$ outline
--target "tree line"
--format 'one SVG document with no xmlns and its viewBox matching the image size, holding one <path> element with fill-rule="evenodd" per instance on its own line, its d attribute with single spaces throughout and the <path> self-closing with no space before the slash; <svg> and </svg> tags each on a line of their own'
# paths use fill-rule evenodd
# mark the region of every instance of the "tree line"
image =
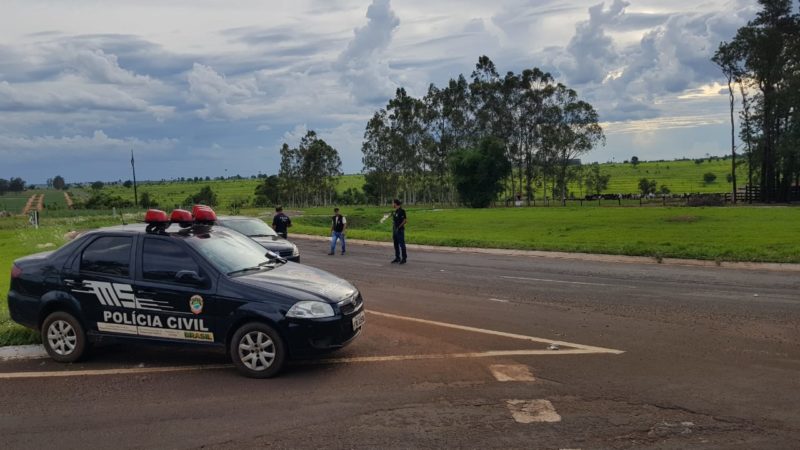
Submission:
<svg viewBox="0 0 800 450">
<path fill-rule="evenodd" d="M 606 143 L 596 110 L 589 103 L 580 99 L 576 91 L 556 81 L 550 74 L 535 68 L 516 73 L 509 71 L 502 77 L 489 57 L 481 55 L 468 81 L 463 74 L 449 81 L 445 88 L 431 84 L 423 99 L 414 98 L 402 87 L 397 89 L 394 97 L 369 120 L 366 126 L 362 148 L 365 177 L 365 194 L 383 203 L 394 197 L 401 197 L 407 202 L 454 202 L 469 194 L 462 188 L 470 186 L 469 173 L 457 173 L 466 164 L 478 170 L 485 166 L 475 160 L 481 153 L 501 157 L 510 169 L 502 178 L 502 191 L 524 195 L 530 200 L 538 187 L 566 201 L 573 162 L 599 144 Z M 502 150 L 498 156 L 493 149 L 497 144 Z M 484 180 L 490 191 L 494 183 Z M 504 167 L 494 167 L 500 175 Z"/>
<path fill-rule="evenodd" d="M 741 103 L 739 113 L 741 128 L 739 133 L 748 165 L 748 187 L 758 186 L 760 198 L 762 202 L 787 201 L 797 197 L 800 184 L 800 15 L 794 12 L 793 0 L 758 0 L 761 9 L 755 18 L 739 29 L 730 42 L 722 42 L 712 59 L 721 69 L 727 81 L 730 107 L 733 191 L 736 192 L 736 175 L 735 113 L 737 93 Z"/>
<path fill-rule="evenodd" d="M 9 180 L 7 179 L 0 178 L 0 195 L 3 195 L 8 192 L 21 192 L 25 190 L 26 182 L 22 179 L 18 177 L 14 177 Z"/>
</svg>

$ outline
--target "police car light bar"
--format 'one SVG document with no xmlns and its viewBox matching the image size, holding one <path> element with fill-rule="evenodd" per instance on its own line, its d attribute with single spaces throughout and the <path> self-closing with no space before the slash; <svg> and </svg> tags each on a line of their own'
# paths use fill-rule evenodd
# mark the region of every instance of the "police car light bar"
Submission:
<svg viewBox="0 0 800 450">
<path fill-rule="evenodd" d="M 190 227 L 193 223 L 193 216 L 189 211 L 181 209 L 176 209 L 171 212 L 170 218 L 170 223 L 178 223 L 181 228 L 186 228 Z"/>
<path fill-rule="evenodd" d="M 194 218 L 195 223 L 210 225 L 213 225 L 217 218 L 215 212 L 209 207 L 205 205 L 194 205 L 192 209 L 192 214 Z"/>
</svg>

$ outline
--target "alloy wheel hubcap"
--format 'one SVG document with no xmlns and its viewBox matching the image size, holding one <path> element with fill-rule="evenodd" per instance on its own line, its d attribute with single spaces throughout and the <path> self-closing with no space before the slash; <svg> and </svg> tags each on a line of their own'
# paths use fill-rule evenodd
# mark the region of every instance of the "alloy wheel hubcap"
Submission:
<svg viewBox="0 0 800 450">
<path fill-rule="evenodd" d="M 239 342 L 239 356 L 240 360 L 248 369 L 256 371 L 261 371 L 265 370 L 271 366 L 275 360 L 276 352 L 274 343 L 268 335 L 260 331 L 253 331 L 246 334 Z"/>
<path fill-rule="evenodd" d="M 57 354 L 63 356 L 69 355 L 75 350 L 77 343 L 77 335 L 73 327 L 67 322 L 62 320 L 58 320 L 49 325 L 47 332 L 47 340 L 51 349 Z"/>
</svg>

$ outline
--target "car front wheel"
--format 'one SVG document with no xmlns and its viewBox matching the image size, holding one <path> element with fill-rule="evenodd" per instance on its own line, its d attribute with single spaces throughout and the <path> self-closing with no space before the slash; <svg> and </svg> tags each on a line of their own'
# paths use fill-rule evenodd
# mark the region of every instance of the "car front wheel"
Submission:
<svg viewBox="0 0 800 450">
<path fill-rule="evenodd" d="M 269 378 L 278 374 L 282 369 L 286 359 L 286 353 L 284 344 L 278 333 L 271 327 L 265 324 L 257 322 L 251 322 L 240 327 L 236 332 L 231 340 L 230 347 L 230 355 L 235 366 L 243 375 L 253 378 Z"/>
<path fill-rule="evenodd" d="M 44 321 L 41 330 L 43 343 L 46 350 L 50 357 L 56 361 L 68 363 L 77 361 L 83 356 L 87 347 L 86 335 L 80 322 L 72 315 L 62 311 L 51 313 Z"/>
</svg>

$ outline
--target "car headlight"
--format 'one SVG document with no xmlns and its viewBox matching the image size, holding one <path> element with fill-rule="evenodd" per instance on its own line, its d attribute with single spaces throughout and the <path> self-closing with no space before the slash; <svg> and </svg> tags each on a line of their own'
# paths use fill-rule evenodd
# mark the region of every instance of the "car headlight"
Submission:
<svg viewBox="0 0 800 450">
<path fill-rule="evenodd" d="M 300 252 L 299 253 L 299 249 L 295 244 L 293 247 L 292 254 L 293 258 L 295 256 L 299 256 Z"/>
<path fill-rule="evenodd" d="M 285 317 L 296 318 L 325 318 L 334 316 L 334 312 L 332 307 L 330 304 L 317 301 L 301 301 L 294 304 L 287 313 Z"/>
</svg>

